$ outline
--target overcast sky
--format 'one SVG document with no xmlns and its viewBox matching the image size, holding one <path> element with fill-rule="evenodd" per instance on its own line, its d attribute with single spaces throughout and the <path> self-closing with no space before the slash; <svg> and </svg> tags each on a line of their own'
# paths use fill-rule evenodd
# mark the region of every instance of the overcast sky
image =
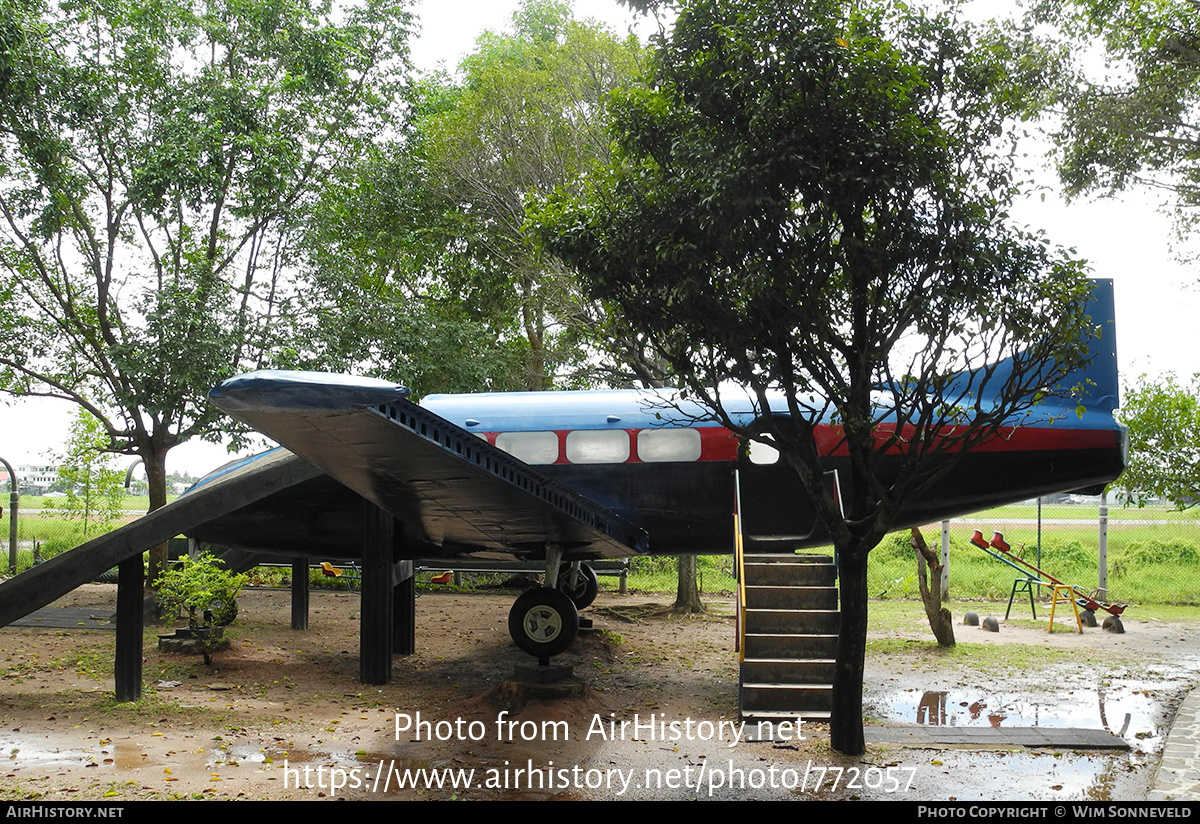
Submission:
<svg viewBox="0 0 1200 824">
<path fill-rule="evenodd" d="M 1115 279 L 1119 358 L 1122 377 L 1127 380 L 1141 373 L 1189 375 L 1200 371 L 1200 349 L 1189 333 L 1200 327 L 1200 292 L 1195 271 L 1176 262 L 1171 253 L 1172 235 L 1171 222 L 1148 193 L 1138 191 L 1119 200 L 1092 200 L 1065 205 L 1058 196 L 1054 176 L 1046 170 L 1038 175 L 1047 190 L 1017 205 L 1013 216 L 1027 227 L 1044 230 L 1054 243 L 1073 248 L 1090 263 L 1094 276 Z M 412 56 L 417 69 L 432 70 L 442 64 L 450 70 L 472 49 L 477 35 L 487 29 L 505 29 L 518 3 L 514 0 L 423 0 L 414 6 L 421 20 L 421 32 L 412 45 Z M 72 409 L 65 403 L 21 401 L 0 406 L 0 456 L 15 464 L 38 463 L 47 451 L 62 448 Z M 621 34 L 632 30 L 644 37 L 655 29 L 653 22 L 642 20 L 613 0 L 575 0 L 576 16 L 601 20 Z M 202 474 L 229 459 L 223 449 L 214 445 L 194 443 L 175 448 L 168 457 L 168 469 Z M 997 8 L 1012 8 L 1006 2 Z"/>
</svg>

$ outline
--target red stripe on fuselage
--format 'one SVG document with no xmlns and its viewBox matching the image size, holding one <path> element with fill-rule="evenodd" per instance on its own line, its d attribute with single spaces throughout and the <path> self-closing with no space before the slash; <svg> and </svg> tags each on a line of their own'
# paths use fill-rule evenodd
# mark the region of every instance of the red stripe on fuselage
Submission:
<svg viewBox="0 0 1200 824">
<path fill-rule="evenodd" d="M 1051 426 L 1010 428 L 972 446 L 970 452 L 1005 452 L 1102 449 L 1117 448 L 1117 431 L 1105 429 L 1072 429 Z M 701 437 L 701 455 L 698 462 L 733 462 L 737 460 L 738 436 L 720 426 L 696 427 Z M 848 450 L 841 434 L 841 427 L 819 424 L 814 432 L 821 457 L 836 457 L 848 455 Z M 904 428 L 905 438 L 887 447 L 887 454 L 901 454 L 913 441 L 916 428 L 909 426 Z M 565 455 L 565 439 L 570 430 L 552 430 L 559 440 L 559 455 L 554 465 L 569 465 Z M 630 458 L 624 463 L 642 463 L 637 454 L 637 435 L 642 429 L 624 430 L 629 434 L 631 443 Z M 876 430 L 876 441 L 882 442 L 891 436 L 891 429 L 879 426 Z M 495 444 L 497 432 L 486 433 L 488 442 Z M 955 429 L 948 428 L 944 430 L 950 438 L 955 435 Z"/>
<path fill-rule="evenodd" d="M 973 453 L 994 452 L 1029 452 L 1059 450 L 1077 450 L 1117 448 L 1117 431 L 1105 429 L 1069 429 L 1061 426 L 1007 428 L 988 438 L 972 445 L 968 451 Z M 849 454 L 839 426 L 817 426 L 815 436 L 819 453 L 824 457 L 844 456 Z M 902 429 L 903 437 L 887 447 L 886 454 L 901 454 L 912 447 L 916 427 L 907 426 Z M 892 436 L 893 428 L 876 427 L 876 441 L 882 443 Z M 948 427 L 941 430 L 949 438 L 955 438 L 955 428 Z M 957 449 L 953 445 L 947 451 L 948 455 Z"/>
</svg>

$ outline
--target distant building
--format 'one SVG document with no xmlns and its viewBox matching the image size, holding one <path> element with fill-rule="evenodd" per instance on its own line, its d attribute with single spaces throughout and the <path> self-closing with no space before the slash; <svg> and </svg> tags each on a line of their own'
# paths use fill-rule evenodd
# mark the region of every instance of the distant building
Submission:
<svg viewBox="0 0 1200 824">
<path fill-rule="evenodd" d="M 51 486 L 59 480 L 59 467 L 51 465 L 24 465 L 16 468 L 20 490 L 25 494 L 36 495 L 44 494 Z"/>
</svg>

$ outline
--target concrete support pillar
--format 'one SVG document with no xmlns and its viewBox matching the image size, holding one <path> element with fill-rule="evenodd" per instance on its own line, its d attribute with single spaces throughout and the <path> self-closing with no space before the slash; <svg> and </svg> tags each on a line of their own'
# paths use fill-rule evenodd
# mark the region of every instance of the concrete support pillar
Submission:
<svg viewBox="0 0 1200 824">
<path fill-rule="evenodd" d="M 394 653 L 401 655 L 410 655 L 415 653 L 415 619 L 416 585 L 414 564 L 413 560 L 395 561 L 393 568 L 396 580 L 393 599 L 393 635 Z M 399 526 L 395 530 L 399 538 Z"/>
<path fill-rule="evenodd" d="M 310 589 L 310 578 L 307 558 L 297 558 L 292 561 L 291 570 L 291 628 L 295 630 L 308 630 Z"/>
<path fill-rule="evenodd" d="M 141 698 L 142 686 L 143 640 L 143 560 L 140 552 L 120 562 L 118 568 L 116 639 L 114 674 L 116 700 L 121 702 L 136 701 Z"/>
<path fill-rule="evenodd" d="M 393 604 L 394 590 L 392 576 L 393 549 L 395 537 L 395 525 L 393 516 L 372 503 L 364 500 L 362 546 L 362 577 L 360 619 L 360 681 L 365 684 L 387 684 L 392 673 L 393 637 Z"/>
</svg>

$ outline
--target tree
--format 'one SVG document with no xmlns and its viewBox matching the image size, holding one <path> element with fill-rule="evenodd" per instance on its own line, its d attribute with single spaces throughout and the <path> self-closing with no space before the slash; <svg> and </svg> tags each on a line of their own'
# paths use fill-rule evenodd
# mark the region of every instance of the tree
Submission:
<svg viewBox="0 0 1200 824">
<path fill-rule="evenodd" d="M 534 215 L 547 248 L 582 271 L 593 296 L 610 302 L 655 346 L 713 418 L 743 437 L 771 444 L 792 469 L 838 552 L 842 614 L 833 688 L 832 747 L 850 755 L 864 751 L 861 692 L 866 634 L 868 553 L 895 524 L 899 509 L 942 479 L 966 450 L 998 434 L 1012 415 L 1029 408 L 1083 358 L 1083 306 L 1088 288 L 1075 261 L 1009 225 L 1005 207 L 1016 189 L 1011 172 L 1010 115 L 1025 105 L 987 33 L 904 6 L 848 4 L 833 0 L 691 0 L 681 3 L 673 33 L 659 44 L 648 85 L 614 101 L 614 163 L 588 172 L 584 198 L 561 195 L 538 207 Z M 846 455 L 839 503 L 823 476 L 825 457 L 835 449 Z M 757 422 L 739 412 L 752 405 Z"/>
<path fill-rule="evenodd" d="M 941 585 L 943 565 L 937 552 L 929 547 L 918 527 L 912 527 L 910 543 L 917 558 L 919 591 L 932 632 L 941 647 L 954 647 L 955 641 L 951 612 L 942 605 L 943 594 Z"/>
<path fill-rule="evenodd" d="M 637 72 L 643 49 L 633 38 L 621 39 L 599 25 L 572 19 L 569 2 L 529 0 L 514 15 L 511 33 L 486 32 L 453 77 L 436 73 L 412 85 L 409 96 L 411 119 L 394 143 L 362 164 L 347 185 L 333 187 L 306 247 L 320 287 L 314 311 L 341 323 L 323 323 L 316 332 L 327 349 L 349 364 L 357 358 L 368 370 L 405 383 L 418 391 L 477 391 L 481 389 L 546 389 L 585 380 L 595 361 L 593 328 L 602 318 L 581 296 L 572 272 L 531 244 L 524 226 L 526 201 L 570 183 L 589 163 L 608 158 L 603 100 Z M 356 306 L 388 304 L 385 323 L 376 323 Z M 375 346 L 362 357 L 361 330 Z M 352 330 L 342 340 L 329 337 L 326 330 Z"/>
<path fill-rule="evenodd" d="M 698 583 L 698 557 L 694 555 L 679 555 L 677 559 L 677 588 L 676 599 L 672 607 L 674 612 L 681 613 L 699 613 L 704 612 L 705 608 L 700 598 Z"/>
<path fill-rule="evenodd" d="M 1069 196 L 1092 192 L 1114 194 L 1134 184 L 1169 191 L 1177 200 L 1176 214 L 1184 229 L 1191 227 L 1200 197 L 1200 15 L 1194 0 L 1162 0 L 1152 3 L 1104 0 L 1044 0 L 1035 7 L 1035 20 L 1055 22 L 1073 41 L 1069 52 L 1080 57 L 1077 63 L 1058 70 L 1054 99 L 1062 108 L 1062 126 L 1057 136 L 1060 174 Z M 1103 79 L 1087 68 L 1099 44 L 1107 57 Z"/>
<path fill-rule="evenodd" d="M 334 11 L 320 0 L 214 0 L 200 5 L 189 0 L 0 0 L 0 264 L 6 274 L 0 292 L 0 392 L 67 399 L 96 416 L 107 437 L 106 451 L 141 456 L 147 472 L 151 510 L 165 504 L 165 458 L 173 447 L 195 436 L 217 438 L 228 425 L 205 400 L 207 390 L 228 375 L 285 358 L 297 284 L 290 267 L 299 212 L 322 182 L 361 154 L 366 143 L 390 121 L 410 21 L 399 0 L 370 0 Z"/>
<path fill-rule="evenodd" d="M 1144 506 L 1148 498 L 1165 498 L 1181 510 L 1200 503 L 1200 375 L 1194 375 L 1190 385 L 1180 385 L 1174 375 L 1153 381 L 1143 374 L 1134 386 L 1125 388 L 1120 414 L 1129 431 L 1129 463 L 1120 480 L 1138 506 Z"/>
<path fill-rule="evenodd" d="M 63 481 L 66 493 L 65 505 L 68 512 L 79 517 L 83 524 L 83 537 L 87 539 L 94 520 L 106 527 L 122 514 L 121 510 L 124 503 L 123 473 L 112 465 L 112 456 L 104 453 L 108 438 L 99 421 L 84 409 L 80 408 L 76 412 L 64 454 L 60 458 L 59 477 Z"/>
<path fill-rule="evenodd" d="M 311 361 L 300 365 L 369 373 L 405 384 L 418 396 L 434 392 L 500 391 L 525 388 L 525 359 L 509 297 L 505 293 L 507 277 L 480 247 L 477 222 L 430 184 L 433 174 L 419 125 L 448 102 L 441 85 L 422 83 L 409 91 L 410 114 L 397 140 L 369 151 L 355 166 L 327 185 L 304 232 L 302 252 L 314 288 L 301 296 Z"/>
</svg>

